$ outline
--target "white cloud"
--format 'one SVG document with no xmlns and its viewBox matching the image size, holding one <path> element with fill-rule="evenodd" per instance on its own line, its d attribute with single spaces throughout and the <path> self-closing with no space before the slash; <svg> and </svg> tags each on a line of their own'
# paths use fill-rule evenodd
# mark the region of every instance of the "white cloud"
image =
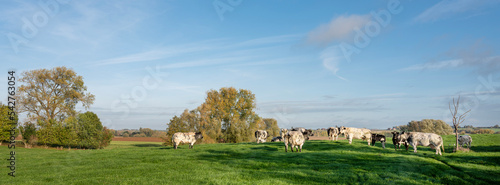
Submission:
<svg viewBox="0 0 500 185">
<path fill-rule="evenodd" d="M 348 80 L 338 75 L 337 73 L 339 70 L 339 65 L 341 61 L 345 60 L 343 56 L 340 52 L 340 48 L 337 46 L 330 46 L 322 51 L 320 58 L 322 61 L 323 66 L 330 71 L 336 76 L 340 79 L 346 81 Z"/>
<path fill-rule="evenodd" d="M 492 56 L 494 57 L 474 58 L 463 58 L 433 62 L 426 62 L 428 63 L 414 65 L 406 68 L 401 69 L 402 71 L 415 70 L 433 70 L 446 69 L 464 67 L 468 67 L 472 68 L 476 70 L 480 73 L 485 73 L 498 72 L 498 69 L 500 69 L 500 56 Z"/>
<path fill-rule="evenodd" d="M 401 70 L 420 70 L 433 69 L 437 69 L 448 68 L 457 67 L 463 64 L 463 60 L 461 59 L 455 59 L 453 60 L 448 60 L 436 62 L 427 63 L 414 65 L 403 69 Z"/>
<path fill-rule="evenodd" d="M 488 5 L 495 1 L 485 1 L 463 0 L 458 0 L 454 1 L 450 0 L 444 0 L 429 8 L 415 18 L 415 21 L 420 22 L 431 22 L 450 17 L 455 15 L 461 13 L 477 10 L 484 5 Z"/>
<path fill-rule="evenodd" d="M 369 15 L 352 15 L 348 16 L 339 16 L 335 18 L 330 22 L 326 24 L 321 25 L 312 31 L 308 33 L 307 38 L 307 42 L 310 44 L 327 45 L 333 42 L 345 39 L 349 37 L 353 33 L 355 28 L 361 28 L 371 20 Z"/>
</svg>

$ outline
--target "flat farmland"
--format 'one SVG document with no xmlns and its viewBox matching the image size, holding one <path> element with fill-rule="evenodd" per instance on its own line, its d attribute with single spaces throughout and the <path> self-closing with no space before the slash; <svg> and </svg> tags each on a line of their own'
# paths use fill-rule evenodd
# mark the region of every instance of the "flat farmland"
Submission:
<svg viewBox="0 0 500 185">
<path fill-rule="evenodd" d="M 434 155 L 434 151 L 428 147 L 418 147 L 418 153 L 395 150 L 389 138 L 384 150 L 379 142 L 374 146 L 367 146 L 366 141 L 356 140 L 350 146 L 345 139 L 338 141 L 316 140 L 306 141 L 302 153 L 285 153 L 283 143 L 278 143 L 196 144 L 193 150 L 182 144 L 177 151 L 170 146 L 163 146 L 161 142 L 129 141 L 113 141 L 108 148 L 100 150 L 61 150 L 37 148 L 28 149 L 16 147 L 16 178 L 7 177 L 9 169 L 5 167 L 0 168 L 0 184 L 325 184 L 329 183 L 342 184 L 500 184 L 500 134 L 472 135 L 473 141 L 471 152 L 452 153 L 453 135 L 444 136 L 446 153 L 441 156 Z M 7 158 L 10 150 L 5 146 L 0 146 L 0 153 Z M 1 166 L 7 166 L 5 161 Z"/>
</svg>

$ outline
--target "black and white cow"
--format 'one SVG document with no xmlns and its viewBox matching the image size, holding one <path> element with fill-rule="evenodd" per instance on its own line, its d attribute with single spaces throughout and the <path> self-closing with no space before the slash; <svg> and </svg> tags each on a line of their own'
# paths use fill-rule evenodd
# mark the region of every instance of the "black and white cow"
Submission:
<svg viewBox="0 0 500 185">
<path fill-rule="evenodd" d="M 291 131 L 298 131 L 302 133 L 303 133 L 305 140 L 309 140 L 310 139 L 309 136 L 314 136 L 314 135 L 311 129 L 305 129 L 304 127 L 300 127 L 294 128 L 292 127 Z"/>
<path fill-rule="evenodd" d="M 386 138 L 385 135 L 377 134 L 372 134 L 371 141 L 372 139 L 372 145 L 374 146 L 376 141 L 380 141 L 381 142 L 384 149 L 385 149 Z"/>
<path fill-rule="evenodd" d="M 256 142 L 259 143 L 265 143 L 267 138 L 268 138 L 268 134 L 267 131 L 263 130 L 257 130 L 255 133 Z"/>
<path fill-rule="evenodd" d="M 403 145 L 406 147 L 406 151 L 408 151 L 408 146 L 409 146 L 407 141 L 408 135 L 409 134 L 404 132 L 404 131 L 400 133 L 395 131 L 394 131 L 390 133 L 394 134 L 393 135 L 392 139 L 395 149 L 395 150 L 400 149 L 400 146 Z"/>
<path fill-rule="evenodd" d="M 176 132 L 172 137 L 172 141 L 174 149 L 177 149 L 180 143 L 189 143 L 189 148 L 192 149 L 194 144 L 195 143 L 197 139 L 203 139 L 203 136 L 201 132 L 189 132 L 185 133 L 181 132 Z"/>
<path fill-rule="evenodd" d="M 335 141 L 336 139 L 338 142 L 338 137 L 340 134 L 340 128 L 336 127 L 330 127 L 327 129 L 328 137 L 329 135 L 329 140 Z"/>
</svg>

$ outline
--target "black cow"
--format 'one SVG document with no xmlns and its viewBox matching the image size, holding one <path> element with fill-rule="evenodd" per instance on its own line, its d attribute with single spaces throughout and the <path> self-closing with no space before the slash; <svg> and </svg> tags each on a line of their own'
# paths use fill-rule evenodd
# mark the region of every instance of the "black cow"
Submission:
<svg viewBox="0 0 500 185">
<path fill-rule="evenodd" d="M 380 141 L 381 142 L 384 149 L 385 149 L 386 138 L 385 135 L 377 134 L 372 134 L 372 138 L 371 136 L 372 142 L 373 147 L 376 141 Z"/>
<path fill-rule="evenodd" d="M 394 134 L 393 135 L 392 140 L 396 151 L 398 148 L 400 149 L 401 144 L 404 144 L 405 148 L 406 146 L 406 151 L 408 151 L 408 140 L 407 142 L 408 137 L 408 133 L 402 132 L 400 133 L 395 131 L 390 133 Z"/>
</svg>

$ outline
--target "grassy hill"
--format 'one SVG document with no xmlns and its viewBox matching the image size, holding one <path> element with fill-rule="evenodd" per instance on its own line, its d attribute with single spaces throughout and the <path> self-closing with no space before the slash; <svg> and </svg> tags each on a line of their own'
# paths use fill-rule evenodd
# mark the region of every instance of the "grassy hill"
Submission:
<svg viewBox="0 0 500 185">
<path fill-rule="evenodd" d="M 452 135 L 444 136 L 446 153 L 441 156 L 435 156 L 434 151 L 427 147 L 418 147 L 418 153 L 402 151 L 395 151 L 389 137 L 386 150 L 382 148 L 380 143 L 370 147 L 363 141 L 357 140 L 350 146 L 346 140 L 336 142 L 330 141 L 307 141 L 301 153 L 285 153 L 283 143 L 269 143 L 211 144 L 195 145 L 195 149 L 189 150 L 187 145 L 181 145 L 178 150 L 173 150 L 171 146 L 164 146 L 156 142 L 138 142 L 114 141 L 109 148 L 101 150 L 60 150 L 36 148 L 30 149 L 16 148 L 16 178 L 8 176 L 7 160 L 2 160 L 0 171 L 0 184 L 65 184 L 69 183 L 80 184 L 321 184 L 330 183 L 355 184 L 496 184 L 500 182 L 500 133 L 492 135 L 473 135 L 473 152 L 450 153 L 454 139 Z M 8 159 L 9 149 L 5 146 L 0 146 L 0 154 Z"/>
</svg>

